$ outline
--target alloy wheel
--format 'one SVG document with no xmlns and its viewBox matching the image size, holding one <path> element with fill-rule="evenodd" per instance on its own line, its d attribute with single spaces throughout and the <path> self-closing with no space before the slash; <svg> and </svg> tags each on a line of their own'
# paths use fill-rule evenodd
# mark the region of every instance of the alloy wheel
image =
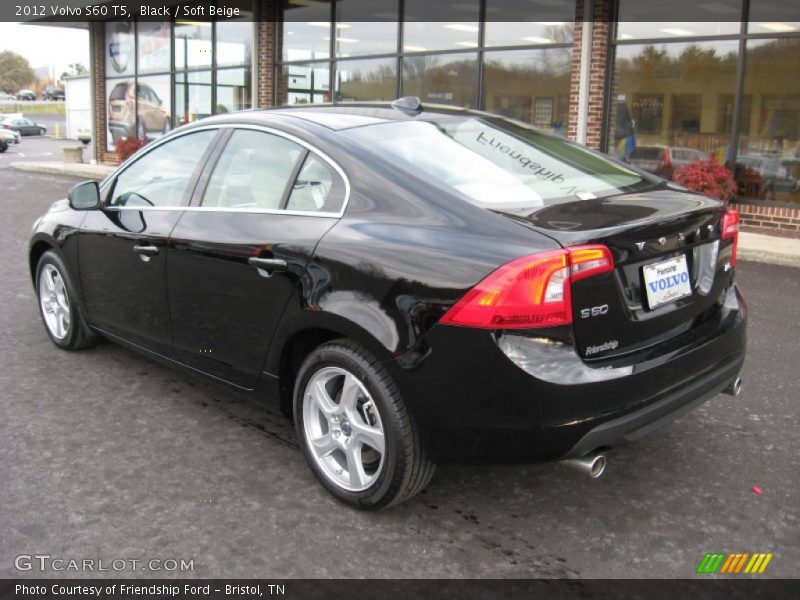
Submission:
<svg viewBox="0 0 800 600">
<path fill-rule="evenodd" d="M 51 335 L 58 340 L 63 340 L 69 332 L 70 324 L 70 311 L 69 300 L 63 278 L 54 265 L 46 264 L 41 270 L 39 278 L 39 297 L 43 315 L 47 327 Z"/>
<path fill-rule="evenodd" d="M 303 417 L 306 442 L 314 461 L 326 478 L 339 487 L 350 492 L 362 492 L 372 486 L 378 479 L 383 469 L 386 450 L 386 440 L 383 425 L 377 406 L 365 386 L 351 372 L 339 367 L 323 367 L 309 379 L 303 398 Z"/>
</svg>

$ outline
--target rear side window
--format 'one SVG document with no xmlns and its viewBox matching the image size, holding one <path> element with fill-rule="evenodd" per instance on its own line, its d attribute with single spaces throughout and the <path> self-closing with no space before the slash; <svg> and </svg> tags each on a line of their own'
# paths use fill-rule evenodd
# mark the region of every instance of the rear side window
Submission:
<svg viewBox="0 0 800 600">
<path fill-rule="evenodd" d="M 117 178 L 109 204 L 111 206 L 160 207 L 178 207 L 183 205 L 188 185 L 209 144 L 216 134 L 215 129 L 187 134 L 164 143 L 141 157 L 124 170 Z"/>
<path fill-rule="evenodd" d="M 202 206 L 206 207 L 268 209 L 279 209 L 288 187 L 306 153 L 303 147 L 284 138 L 260 131 L 246 130 L 236 130 L 230 139 L 215 168 L 203 198 Z"/>
<path fill-rule="evenodd" d="M 286 210 L 317 212 L 337 212 L 341 209 L 345 195 L 344 184 L 341 178 L 328 164 L 315 154 L 309 153 L 295 181 L 286 206 Z"/>
</svg>

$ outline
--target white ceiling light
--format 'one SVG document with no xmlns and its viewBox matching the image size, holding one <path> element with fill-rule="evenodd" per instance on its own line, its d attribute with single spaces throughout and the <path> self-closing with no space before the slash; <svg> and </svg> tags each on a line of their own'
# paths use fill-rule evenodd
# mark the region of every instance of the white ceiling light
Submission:
<svg viewBox="0 0 800 600">
<path fill-rule="evenodd" d="M 336 41 L 340 43 L 357 43 L 360 41 L 357 39 L 342 37 L 336 37 Z M 323 38 L 327 41 L 330 41 L 330 37 Z"/>
<path fill-rule="evenodd" d="M 445 27 L 451 29 L 459 31 L 470 32 L 478 32 L 480 27 L 473 25 L 469 25 L 457 23 L 445 25 Z"/>
<path fill-rule="evenodd" d="M 689 30 L 678 28 L 664 28 L 659 31 L 666 33 L 677 36 L 685 36 L 694 35 L 694 32 Z"/>
<path fill-rule="evenodd" d="M 456 45 L 472 48 L 478 47 L 478 45 L 476 42 L 466 41 L 459 41 L 453 43 Z"/>
<path fill-rule="evenodd" d="M 404 47 L 403 48 L 405 52 L 422 52 L 427 51 L 427 48 L 419 46 L 409 45 L 404 45 Z"/>
<path fill-rule="evenodd" d="M 768 22 L 764 23 L 758 23 L 759 26 L 765 29 L 776 32 L 786 32 L 797 31 L 798 27 L 787 23 L 775 22 Z"/>
</svg>

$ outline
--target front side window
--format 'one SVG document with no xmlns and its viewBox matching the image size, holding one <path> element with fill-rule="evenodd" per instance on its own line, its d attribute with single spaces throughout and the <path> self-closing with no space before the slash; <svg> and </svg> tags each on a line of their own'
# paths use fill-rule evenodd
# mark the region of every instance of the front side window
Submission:
<svg viewBox="0 0 800 600">
<path fill-rule="evenodd" d="M 306 150 L 299 145 L 284 138 L 260 131 L 248 130 L 236 130 L 231 137 L 216 166 L 205 193 L 202 206 L 211 207 L 265 210 L 280 209 L 283 198 L 300 162 L 306 154 Z"/>
<path fill-rule="evenodd" d="M 550 135 L 506 121 L 456 117 L 426 122 L 400 122 L 357 128 L 345 133 L 372 151 L 406 167 L 409 172 L 426 174 L 464 194 L 468 199 L 479 205 L 497 207 L 531 207 L 542 206 L 566 198 L 596 198 L 649 188 L 654 184 L 638 173 L 593 152 Z"/>
<path fill-rule="evenodd" d="M 179 207 L 185 204 L 187 187 L 209 144 L 216 134 L 216 129 L 187 134 L 162 144 L 135 161 L 118 176 L 109 202 L 110 206 L 146 208 L 151 207 Z"/>
</svg>

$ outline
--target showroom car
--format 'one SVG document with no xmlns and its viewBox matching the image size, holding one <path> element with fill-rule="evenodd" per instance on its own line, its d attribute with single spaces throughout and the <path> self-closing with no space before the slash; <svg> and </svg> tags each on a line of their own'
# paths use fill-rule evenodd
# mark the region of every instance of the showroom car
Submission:
<svg viewBox="0 0 800 600">
<path fill-rule="evenodd" d="M 78 351 L 102 336 L 163 362 L 185 368 L 276 403 L 294 421 L 303 455 L 321 484 L 338 499 L 360 509 L 379 509 L 411 498 L 429 483 L 437 462 L 449 460 L 568 460 L 594 477 L 602 474 L 607 449 L 638 439 L 722 392 L 738 394 L 746 344 L 747 308 L 735 284 L 738 214 L 720 203 L 604 155 L 506 118 L 468 110 L 424 105 L 412 97 L 390 103 L 282 108 L 219 115 L 182 127 L 144 147 L 102 182 L 82 182 L 35 222 L 28 259 L 45 330 L 56 347 Z"/>
<path fill-rule="evenodd" d="M 117 84 L 109 94 L 108 111 L 108 126 L 114 143 L 124 137 L 135 137 L 142 140 L 168 132 L 172 128 L 169 112 L 163 101 L 151 87 L 143 83 L 136 84 L 126 81 Z"/>
</svg>

